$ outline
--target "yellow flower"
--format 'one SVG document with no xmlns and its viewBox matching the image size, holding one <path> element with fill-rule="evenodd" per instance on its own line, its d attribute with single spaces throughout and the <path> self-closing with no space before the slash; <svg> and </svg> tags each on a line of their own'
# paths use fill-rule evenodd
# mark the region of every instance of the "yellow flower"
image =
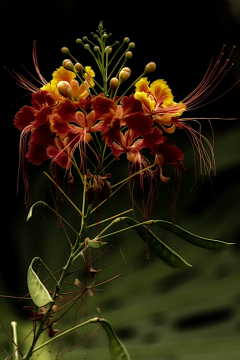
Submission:
<svg viewBox="0 0 240 360">
<path fill-rule="evenodd" d="M 89 94 L 88 90 L 87 89 L 91 86 L 92 88 L 95 84 L 91 77 L 96 77 L 95 76 L 95 74 L 91 67 L 87 66 L 86 69 L 86 73 L 82 76 L 86 79 L 84 82 L 84 86 L 82 83 L 79 87 L 79 85 L 78 81 L 74 78 L 76 78 L 76 74 L 74 72 L 67 70 L 62 66 L 56 70 L 52 75 L 53 77 L 51 81 L 46 85 L 41 88 L 42 90 L 46 90 L 50 92 L 52 96 L 57 100 L 55 101 L 61 101 L 65 98 L 58 92 L 57 86 L 60 81 L 65 81 L 69 83 L 72 89 L 72 96 L 74 100 L 77 96 L 80 99 L 86 99 Z M 90 77 L 88 74 L 92 75 Z"/>
</svg>

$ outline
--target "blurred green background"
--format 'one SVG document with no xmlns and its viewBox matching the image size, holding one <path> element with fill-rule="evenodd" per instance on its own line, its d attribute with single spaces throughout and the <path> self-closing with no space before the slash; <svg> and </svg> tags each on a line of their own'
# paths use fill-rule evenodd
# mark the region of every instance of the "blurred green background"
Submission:
<svg viewBox="0 0 240 360">
<path fill-rule="evenodd" d="M 122 273 L 122 277 L 100 287 L 104 292 L 95 292 L 94 297 L 88 296 L 87 305 L 75 306 L 67 316 L 54 327 L 63 331 L 77 322 L 97 316 L 96 307 L 101 308 L 101 315 L 109 321 L 128 350 L 132 359 L 165 360 L 237 360 L 240 356 L 239 338 L 240 332 L 240 294 L 239 285 L 240 265 L 239 226 L 240 205 L 239 177 L 240 129 L 239 121 L 213 120 L 217 174 L 210 182 L 208 176 L 201 177 L 199 169 L 199 159 L 196 155 L 197 173 L 197 182 L 195 186 L 194 158 L 190 142 L 186 134 L 179 130 L 172 136 L 184 153 L 184 165 L 187 170 L 182 173 L 181 193 L 177 203 L 176 224 L 202 236 L 236 243 L 236 245 L 219 252 L 208 251 L 193 246 L 164 230 L 152 227 L 159 236 L 194 267 L 176 270 L 167 266 L 150 251 L 150 259 L 146 259 L 146 248 L 143 241 L 132 231 L 108 239 L 114 245 L 94 265 L 95 269 L 106 268 L 99 274 L 98 283 Z M 39 8 L 31 8 L 29 17 L 28 7 L 22 4 L 11 9 L 9 3 L 2 3 L 1 10 L 15 30 L 15 37 L 6 34 L 3 39 L 4 65 L 22 73 L 21 62 L 36 76 L 31 58 L 32 41 L 37 38 L 38 59 L 41 72 L 46 79 L 51 80 L 50 75 L 61 63 L 64 58 L 60 52 L 61 46 L 69 46 L 71 52 L 87 59 L 93 68 L 93 60 L 75 45 L 75 39 L 96 30 L 99 20 L 103 20 L 107 32 L 113 32 L 113 42 L 127 36 L 137 44 L 130 66 L 133 80 L 139 75 L 147 62 L 156 61 L 157 69 L 149 79 L 165 78 L 174 94 L 176 101 L 180 101 L 201 81 L 212 55 L 217 56 L 223 43 L 227 43 L 226 55 L 233 45 L 239 45 L 239 22 L 237 2 L 217 1 L 181 4 L 156 2 L 148 7 L 149 19 L 145 15 L 145 9 L 139 7 L 131 11 L 127 5 L 99 4 L 86 15 L 87 6 L 73 0 L 45 3 Z M 14 85 L 14 79 L 3 71 L 4 93 L 2 107 L 4 113 L 2 135 L 2 224 L 0 293 L 16 296 L 27 294 L 26 273 L 32 257 L 41 256 L 54 272 L 67 260 L 68 244 L 63 229 L 57 227 L 57 219 L 47 209 L 37 208 L 31 221 L 26 223 L 27 209 L 23 202 L 24 196 L 23 183 L 20 179 L 19 194 L 16 195 L 19 132 L 11 125 L 14 115 L 24 104 L 30 104 L 30 97 L 25 97 L 10 107 L 12 103 L 27 92 Z M 90 340 L 81 346 L 74 347 L 85 339 L 84 333 L 93 333 L 95 326 L 90 326 L 40 352 L 39 359 L 45 360 L 58 358 L 100 360 L 109 358 L 106 335 L 101 327 Z M 215 103 L 186 114 L 186 117 L 239 117 L 240 84 Z M 11 320 L 18 320 L 19 341 L 33 328 L 22 308 L 31 303 L 27 300 L 17 303 L 15 299 L 0 298 L 0 318 L 10 332 Z M 152 214 L 153 219 L 171 220 L 171 207 L 173 186 L 175 177 L 174 168 L 165 166 L 163 175 L 172 177 L 168 184 L 159 183 L 159 197 Z M 39 167 L 29 166 L 31 204 L 41 199 L 52 204 L 49 182 L 41 172 L 49 170 L 49 163 Z M 103 206 L 99 215 L 101 219 L 131 208 L 132 204 L 127 185 Z M 240 78 L 240 54 L 237 46 L 232 59 L 235 65 L 224 81 L 209 100 L 219 96 Z M 112 167 L 112 184 L 123 178 L 127 175 L 127 162 L 123 159 Z M 9 337 L 0 325 L 0 359 L 5 359 L 11 352 Z M 61 214 L 78 228 L 79 217 L 64 200 L 60 205 Z M 212 135 L 207 120 L 202 120 L 202 133 L 210 139 Z M 74 200 L 80 205 L 81 197 L 75 184 Z M 110 5 L 112 10 L 112 16 L 105 15 Z M 82 275 L 79 271 L 75 276 L 82 280 Z M 92 230 L 89 236 L 97 234 Z"/>
</svg>

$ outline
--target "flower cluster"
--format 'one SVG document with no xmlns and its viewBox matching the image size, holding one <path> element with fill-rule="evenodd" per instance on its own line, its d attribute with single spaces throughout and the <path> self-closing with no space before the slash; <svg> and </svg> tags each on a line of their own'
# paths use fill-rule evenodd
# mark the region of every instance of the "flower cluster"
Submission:
<svg viewBox="0 0 240 360">
<path fill-rule="evenodd" d="M 226 74 L 225 70 L 232 52 L 219 70 L 219 66 L 223 55 L 222 50 L 213 68 L 209 68 L 204 78 L 196 89 L 186 98 L 178 103 L 175 102 L 170 88 L 163 79 L 155 80 L 150 84 L 146 75 L 156 70 L 156 64 L 152 62 L 147 65 L 144 71 L 121 96 L 117 95 L 121 84 L 130 78 L 131 70 L 124 65 L 132 56 L 132 50 L 136 45 L 130 42 L 129 38 L 125 38 L 122 44 L 110 61 L 109 59 L 113 46 L 120 44 L 117 40 L 112 46 L 106 46 L 106 41 L 112 34 L 107 34 L 100 23 L 96 34 L 90 33 L 98 43 L 99 47 L 86 37 L 76 41 L 92 54 L 102 75 L 103 85 L 99 84 L 95 79 L 95 73 L 90 66 L 83 66 L 72 56 L 67 48 L 62 48 L 62 53 L 68 55 L 68 59 L 64 60 L 61 67 L 54 72 L 51 81 L 47 82 L 40 73 L 38 66 L 36 54 L 36 45 L 34 41 L 33 56 L 35 66 L 43 85 L 40 89 L 33 86 L 21 75 L 15 73 L 22 86 L 33 92 L 31 102 L 32 106 L 25 106 L 15 115 L 14 124 L 22 133 L 21 138 L 21 161 L 24 165 L 24 158 L 37 165 L 48 159 L 68 172 L 69 180 L 73 179 L 71 172 L 72 166 L 77 166 L 74 156 L 75 150 L 79 149 L 81 162 L 79 168 L 82 174 L 90 177 L 89 186 L 90 199 L 93 199 L 92 191 L 96 191 L 99 196 L 101 188 L 108 189 L 105 193 L 110 194 L 109 184 L 104 183 L 106 169 L 125 152 L 132 173 L 141 171 L 154 177 L 159 176 L 163 182 L 167 182 L 170 178 L 163 175 L 162 168 L 165 164 L 172 164 L 178 172 L 185 169 L 183 164 L 184 154 L 175 143 L 170 141 L 166 135 L 171 135 L 176 129 L 183 129 L 188 132 L 193 146 L 195 146 L 200 156 L 201 169 L 209 173 L 214 167 L 214 158 L 212 146 L 203 135 L 192 128 L 188 123 L 188 119 L 180 118 L 184 112 L 197 107 L 211 93 Z M 118 51 L 124 44 L 129 45 L 109 75 L 109 67 Z M 125 97 L 126 92 L 135 85 L 135 92 Z M 204 147 L 203 140 L 210 149 L 211 157 Z M 148 149 L 148 158 L 142 154 L 144 149 Z M 122 65 L 116 70 L 120 60 L 124 59 Z M 27 150 L 25 144 L 29 138 Z M 89 44 L 93 45 L 93 50 Z"/>
</svg>

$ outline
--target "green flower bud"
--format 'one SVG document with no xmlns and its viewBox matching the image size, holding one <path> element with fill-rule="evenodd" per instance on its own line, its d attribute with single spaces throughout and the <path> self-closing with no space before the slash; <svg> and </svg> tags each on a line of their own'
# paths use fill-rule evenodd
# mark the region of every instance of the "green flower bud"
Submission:
<svg viewBox="0 0 240 360">
<path fill-rule="evenodd" d="M 78 72 L 82 73 L 83 72 L 83 68 L 82 64 L 78 63 L 75 64 L 75 68 Z"/>
<path fill-rule="evenodd" d="M 105 48 L 105 50 L 106 54 L 110 54 L 112 52 L 112 48 L 108 46 Z"/>
<path fill-rule="evenodd" d="M 58 92 L 63 96 L 66 98 L 71 98 L 72 96 L 72 89 L 70 85 L 67 81 L 60 81 L 57 86 Z"/>
<path fill-rule="evenodd" d="M 114 45 L 119 45 L 119 41 L 115 41 Z"/>
<path fill-rule="evenodd" d="M 124 43 L 129 43 L 130 39 L 127 37 L 124 38 Z"/>
<path fill-rule="evenodd" d="M 99 46 L 95 46 L 94 49 L 95 52 L 100 52 L 100 47 Z"/>
<path fill-rule="evenodd" d="M 124 81 L 125 81 L 129 78 L 131 74 L 131 70 L 127 67 L 125 67 L 120 71 L 119 76 L 119 80 Z"/>
<path fill-rule="evenodd" d="M 79 37 L 76 41 L 77 44 L 82 44 L 82 41 Z"/>
<path fill-rule="evenodd" d="M 71 60 L 64 60 L 62 64 L 63 66 L 66 70 L 73 71 L 73 62 L 72 64 Z"/>
<path fill-rule="evenodd" d="M 105 32 L 103 35 L 103 39 L 107 39 L 108 36 Z"/>
<path fill-rule="evenodd" d="M 70 54 L 68 53 L 70 53 L 68 48 L 67 47 L 63 47 L 61 50 L 62 53 L 68 55 Z"/>
<path fill-rule="evenodd" d="M 131 42 L 128 47 L 130 49 L 136 48 L 135 47 L 135 43 Z"/>
<path fill-rule="evenodd" d="M 83 38 L 83 41 L 88 41 L 88 39 L 85 35 Z"/>
<path fill-rule="evenodd" d="M 119 80 L 118 79 L 114 77 L 114 79 L 113 77 L 110 81 L 110 87 L 113 91 L 114 90 L 119 86 Z"/>
<path fill-rule="evenodd" d="M 131 58 L 132 58 L 133 55 L 131 51 L 128 51 L 125 55 L 125 59 L 128 60 Z"/>
<path fill-rule="evenodd" d="M 90 49 L 90 45 L 88 44 L 84 44 L 85 48 L 86 48 Z"/>
<path fill-rule="evenodd" d="M 153 62 L 151 62 L 147 64 L 145 68 L 145 74 L 148 73 L 152 72 L 156 70 L 156 64 Z"/>
<path fill-rule="evenodd" d="M 98 30 L 102 30 L 103 28 L 103 21 L 100 21 L 98 26 Z"/>
</svg>

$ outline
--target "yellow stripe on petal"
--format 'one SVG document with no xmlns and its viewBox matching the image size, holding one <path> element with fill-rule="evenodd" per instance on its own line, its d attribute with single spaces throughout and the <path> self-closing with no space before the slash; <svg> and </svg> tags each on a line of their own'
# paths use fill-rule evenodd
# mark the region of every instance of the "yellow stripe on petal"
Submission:
<svg viewBox="0 0 240 360">
<path fill-rule="evenodd" d="M 151 85 L 149 91 L 154 95 L 156 102 L 156 106 L 158 106 L 162 104 L 168 104 L 172 103 L 173 99 L 173 94 L 172 96 L 171 90 L 167 84 L 163 79 L 161 79 L 154 81 Z"/>
<path fill-rule="evenodd" d="M 146 107 L 148 111 L 147 112 L 151 113 L 155 108 L 155 101 L 150 99 L 150 97 L 148 97 L 147 93 L 143 92 L 137 92 L 134 94 L 134 98 L 140 100 L 145 107 Z"/>
<path fill-rule="evenodd" d="M 135 85 L 136 88 L 135 92 L 146 92 L 146 94 L 149 90 L 149 81 L 147 81 L 147 77 L 143 77 L 145 78 L 141 78 Z"/>
</svg>

